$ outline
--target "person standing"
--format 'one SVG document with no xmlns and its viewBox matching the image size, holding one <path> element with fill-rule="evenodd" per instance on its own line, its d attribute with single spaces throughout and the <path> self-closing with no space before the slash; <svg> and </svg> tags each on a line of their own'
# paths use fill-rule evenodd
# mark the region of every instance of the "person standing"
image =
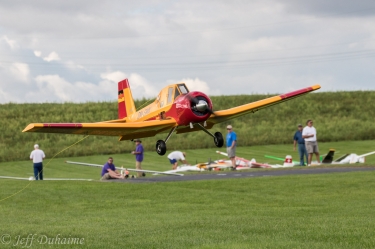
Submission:
<svg viewBox="0 0 375 249">
<path fill-rule="evenodd" d="M 298 130 L 295 132 L 294 137 L 294 146 L 293 148 L 295 152 L 296 148 L 296 144 L 298 144 L 298 151 L 300 158 L 300 166 L 305 166 L 304 160 L 306 157 L 306 164 L 308 161 L 308 156 L 305 144 L 305 141 L 302 135 L 303 126 L 300 123 L 298 126 Z"/>
<path fill-rule="evenodd" d="M 315 153 L 318 164 L 320 164 L 319 150 L 318 148 L 317 137 L 317 133 L 315 127 L 313 127 L 313 121 L 311 120 L 309 120 L 306 122 L 307 126 L 303 128 L 302 135 L 302 136 L 305 140 L 305 143 L 306 149 L 308 153 L 308 166 L 311 166 L 312 155 Z"/>
<path fill-rule="evenodd" d="M 101 174 L 101 180 L 119 179 L 124 179 L 124 176 L 119 173 L 116 169 L 115 165 L 113 163 L 113 158 L 111 157 L 109 157 L 107 163 L 103 166 Z"/>
<path fill-rule="evenodd" d="M 168 155 L 167 157 L 172 165 L 173 165 L 172 168 L 173 170 L 177 169 L 178 163 L 178 161 L 181 161 L 185 164 L 189 164 L 188 163 L 186 160 L 186 153 L 184 152 L 178 151 L 174 151 L 169 154 Z"/>
<path fill-rule="evenodd" d="M 140 139 L 135 139 L 134 141 L 136 145 L 136 147 L 135 151 L 132 151 L 132 154 L 135 155 L 136 161 L 136 169 L 138 170 L 142 170 L 141 164 L 143 160 L 143 155 L 144 149 Z M 145 173 L 143 172 L 137 172 L 137 175 L 138 177 L 145 176 Z"/>
<path fill-rule="evenodd" d="M 35 180 L 41 179 L 39 180 L 43 180 L 43 160 L 45 157 L 43 150 L 41 150 L 40 151 L 38 143 L 34 145 L 34 149 L 31 153 L 30 156 L 30 160 L 34 160 L 33 161 L 34 174 Z"/>
<path fill-rule="evenodd" d="M 236 163 L 235 158 L 236 150 L 237 138 L 236 134 L 233 130 L 233 126 L 229 125 L 227 127 L 227 133 L 228 131 L 226 138 L 227 153 L 232 163 L 232 169 L 235 170 L 236 168 Z"/>
</svg>

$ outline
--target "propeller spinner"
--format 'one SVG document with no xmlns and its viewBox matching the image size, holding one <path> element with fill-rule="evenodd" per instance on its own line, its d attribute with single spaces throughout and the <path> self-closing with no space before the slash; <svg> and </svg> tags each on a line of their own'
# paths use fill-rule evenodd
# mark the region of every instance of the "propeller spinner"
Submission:
<svg viewBox="0 0 375 249">
<path fill-rule="evenodd" d="M 187 95 L 190 101 L 193 103 L 192 108 L 194 111 L 199 112 L 204 114 L 208 112 L 212 114 L 215 114 L 209 106 L 206 100 L 202 97 L 195 97 L 188 95 Z"/>
</svg>

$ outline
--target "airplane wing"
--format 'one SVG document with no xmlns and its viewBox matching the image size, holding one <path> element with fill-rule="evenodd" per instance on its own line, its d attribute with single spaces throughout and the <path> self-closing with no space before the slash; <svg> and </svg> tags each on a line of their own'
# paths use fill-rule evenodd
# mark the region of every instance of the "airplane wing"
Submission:
<svg viewBox="0 0 375 249">
<path fill-rule="evenodd" d="M 232 108 L 225 110 L 216 111 L 211 115 L 207 121 L 208 128 L 212 127 L 215 124 L 219 123 L 250 113 L 254 113 L 261 109 L 277 104 L 296 98 L 316 90 L 320 89 L 320 85 L 316 85 L 309 87 L 305 88 L 295 91 L 268 98 L 240 106 Z"/>
<path fill-rule="evenodd" d="M 116 136 L 120 136 L 120 141 L 130 139 L 149 137 L 154 136 L 159 133 L 169 130 L 177 125 L 175 119 L 168 119 L 164 120 L 156 120 L 137 122 L 126 123 L 124 122 L 117 122 L 79 123 L 32 123 L 27 126 L 22 132 L 34 132 L 51 133 L 70 134 L 93 135 Z"/>
</svg>

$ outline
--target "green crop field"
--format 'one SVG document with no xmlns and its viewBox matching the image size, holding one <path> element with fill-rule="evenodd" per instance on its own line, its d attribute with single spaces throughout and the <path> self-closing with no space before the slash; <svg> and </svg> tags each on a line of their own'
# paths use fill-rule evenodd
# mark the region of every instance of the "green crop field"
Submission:
<svg viewBox="0 0 375 249">
<path fill-rule="evenodd" d="M 375 172 L 361 172 L 309 175 L 301 175 L 240 179 L 135 184 L 93 181 L 27 181 L 0 179 L 0 211 L 2 215 L 0 231 L 1 239 L 0 248 L 65 248 L 375 248 L 373 232 L 375 228 L 375 198 L 373 193 Z M 99 179 L 100 169 L 96 168 L 66 164 L 66 160 L 104 164 L 109 155 L 94 155 L 96 156 L 45 159 L 45 177 L 58 177 Z M 237 154 L 246 158 L 255 157 L 259 162 L 280 163 L 263 157 L 267 154 L 282 157 L 289 153 L 296 159 L 296 154 L 290 145 L 274 145 L 239 147 Z M 334 147 L 337 156 L 350 152 L 361 154 L 375 149 L 375 141 L 348 141 L 343 142 L 319 143 L 322 152 Z M 0 175 L 27 177 L 32 176 L 32 165 L 30 161 L 14 161 L 0 163 Z M 166 158 L 158 156 L 153 150 L 145 153 L 144 168 L 154 170 L 169 170 L 170 165 Z M 186 150 L 190 163 L 222 158 L 214 149 L 201 149 L 199 150 Z M 127 154 L 113 154 L 117 166 L 123 165 L 128 167 L 134 165 L 134 156 Z M 375 154 L 367 158 L 365 165 L 375 165 Z"/>
<path fill-rule="evenodd" d="M 211 132 L 221 131 L 224 135 L 226 132 L 225 127 L 229 122 L 233 125 L 239 139 L 239 146 L 245 146 L 279 144 L 288 144 L 292 139 L 298 123 L 305 123 L 307 119 L 313 119 L 318 133 L 319 142 L 328 142 L 360 140 L 375 140 L 375 128 L 373 121 L 375 110 L 373 103 L 375 91 L 359 92 L 321 92 L 313 93 L 259 111 L 254 114 L 249 114 L 215 126 Z M 49 155 L 58 153 L 61 149 L 71 145 L 83 137 L 79 135 L 69 135 L 34 133 L 22 133 L 21 131 L 30 123 L 67 122 L 94 122 L 117 119 L 117 102 L 103 102 L 77 104 L 69 103 L 59 104 L 55 103 L 33 104 L 8 104 L 0 105 L 0 125 L 3 129 L 0 135 L 0 162 L 26 160 L 35 143 L 39 144 L 44 151 Z M 128 141 L 118 142 L 118 137 L 90 136 L 72 150 L 68 150 L 57 156 L 62 157 L 83 156 L 103 154 L 123 153 L 132 151 L 134 144 Z M 173 135 L 167 144 L 168 150 L 179 150 L 215 148 L 212 138 L 202 131 L 184 134 Z M 212 96 L 214 110 L 226 109 L 268 97 L 271 95 L 241 95 L 239 96 Z M 156 140 L 165 138 L 167 134 L 161 134 L 154 137 L 142 139 L 146 150 L 154 150 Z M 149 100 L 138 100 L 136 104 L 137 108 Z"/>
</svg>

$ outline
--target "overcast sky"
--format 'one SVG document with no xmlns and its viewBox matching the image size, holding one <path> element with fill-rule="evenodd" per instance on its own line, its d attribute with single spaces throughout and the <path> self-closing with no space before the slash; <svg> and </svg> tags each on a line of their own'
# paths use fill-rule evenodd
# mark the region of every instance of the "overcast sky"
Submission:
<svg viewBox="0 0 375 249">
<path fill-rule="evenodd" d="M 319 83 L 323 88 L 319 91 L 375 90 L 375 0 L 314 0 L 288 0 L 216 1 L 146 0 L 130 1 L 66 0 L 62 1 L 38 0 L 29 1 L 14 0 L 0 2 L 0 103 L 15 103 L 115 101 L 117 97 L 117 82 L 128 77 L 135 98 L 155 97 L 161 88 L 171 83 L 185 82 L 191 90 L 199 90 L 211 95 L 223 95 L 265 93 L 284 93 Z"/>
</svg>

